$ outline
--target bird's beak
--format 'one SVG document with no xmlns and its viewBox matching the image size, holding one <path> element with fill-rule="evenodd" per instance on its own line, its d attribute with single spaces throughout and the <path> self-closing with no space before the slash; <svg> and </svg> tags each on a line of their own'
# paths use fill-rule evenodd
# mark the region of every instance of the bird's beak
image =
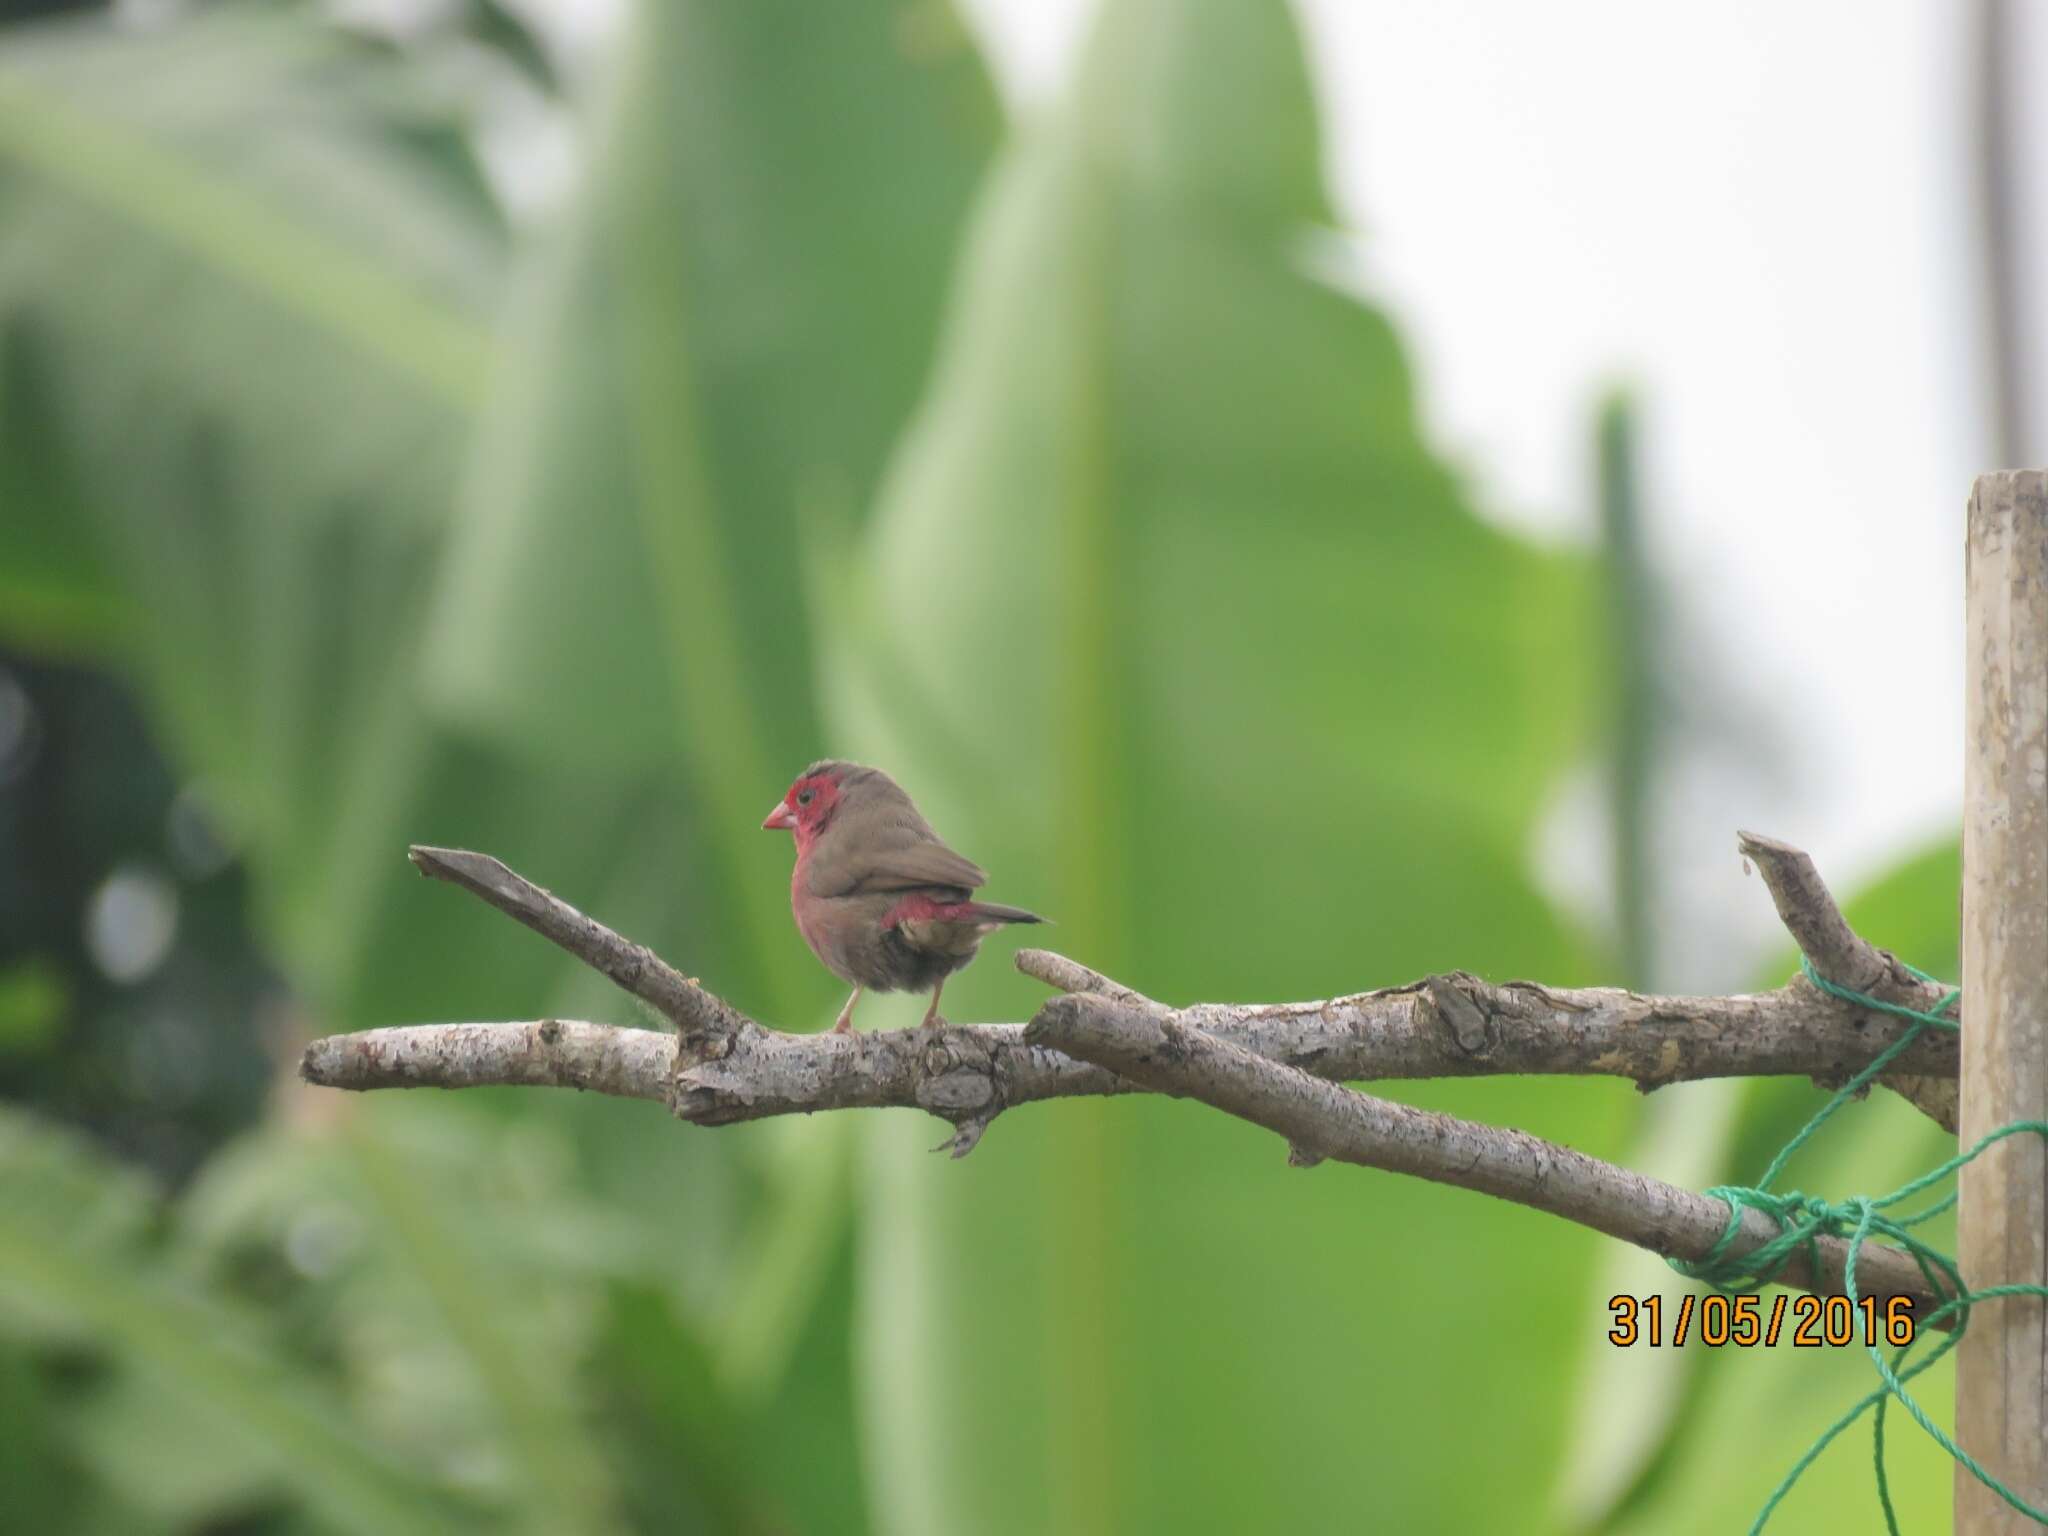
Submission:
<svg viewBox="0 0 2048 1536">
<path fill-rule="evenodd" d="M 762 829 L 767 830 L 793 829 L 796 824 L 795 816 L 785 801 L 779 801 L 762 823 Z"/>
</svg>

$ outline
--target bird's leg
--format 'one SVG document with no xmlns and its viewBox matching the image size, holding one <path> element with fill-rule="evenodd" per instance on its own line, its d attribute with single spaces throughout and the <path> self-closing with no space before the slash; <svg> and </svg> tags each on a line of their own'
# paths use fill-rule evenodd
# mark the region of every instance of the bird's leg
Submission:
<svg viewBox="0 0 2048 1536">
<path fill-rule="evenodd" d="M 857 985 L 839 1014 L 831 1032 L 841 1034 L 853 1033 L 852 1014 L 855 1006 L 861 997 L 863 989 L 861 985 Z"/>
<path fill-rule="evenodd" d="M 938 1014 L 939 1003 L 944 984 L 943 977 L 933 989 L 931 1001 L 923 1020 L 923 1028 L 936 1029 L 944 1027 L 946 1021 Z"/>
</svg>

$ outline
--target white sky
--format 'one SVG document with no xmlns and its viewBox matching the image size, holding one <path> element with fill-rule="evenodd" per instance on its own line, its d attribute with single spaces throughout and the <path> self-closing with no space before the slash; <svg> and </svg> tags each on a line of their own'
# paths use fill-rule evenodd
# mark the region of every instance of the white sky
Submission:
<svg viewBox="0 0 2048 1536">
<path fill-rule="evenodd" d="M 1842 886 L 1958 816 L 1961 779 L 1961 516 L 1972 476 L 1991 465 L 1965 111 L 1970 7 L 1947 0 L 1728 0 L 1679 8 L 1609 0 L 1435 0 L 1428 5 L 1309 0 L 1301 6 L 1321 84 L 1332 181 L 1374 299 L 1390 308 L 1414 355 L 1431 431 L 1500 517 L 1532 529 L 1578 534 L 1590 528 L 1590 404 L 1608 381 L 1633 381 L 1648 408 L 1646 459 L 1656 553 L 1739 698 L 1772 718 L 1787 773 L 1708 776 L 1667 809 L 1675 846 L 1715 861 L 1695 900 L 1760 905 L 1728 853 L 1737 824 L 1799 841 Z M 964 0 L 1012 100 L 1027 114 L 1056 90 L 1090 9 L 1082 0 Z"/>
</svg>

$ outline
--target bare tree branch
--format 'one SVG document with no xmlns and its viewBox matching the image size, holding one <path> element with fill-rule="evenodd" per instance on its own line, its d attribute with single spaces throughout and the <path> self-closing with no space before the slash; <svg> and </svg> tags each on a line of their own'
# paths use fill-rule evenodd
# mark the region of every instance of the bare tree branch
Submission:
<svg viewBox="0 0 2048 1536">
<path fill-rule="evenodd" d="M 1111 1072 L 1032 1045 L 1016 1023 L 851 1035 L 794 1035 L 764 1027 L 636 945 L 483 854 L 417 847 L 411 857 L 423 871 L 472 891 L 573 954 L 678 1024 L 681 1046 L 654 1032 L 559 1020 L 497 1025 L 424 1025 L 327 1037 L 308 1047 L 301 1073 L 313 1084 L 355 1089 L 403 1086 L 560 1085 L 665 1101 L 686 1121 L 709 1125 L 835 1108 L 921 1107 L 957 1126 L 949 1150 L 963 1156 L 1002 1109 L 1043 1099 L 1134 1091 Z M 1518 980 L 1495 985 L 1461 972 L 1333 1000 L 1263 1005 L 1204 1004 L 1175 1012 L 1068 958 L 1029 949 L 1016 956 L 1019 969 L 1051 985 L 1169 1014 L 1246 1050 L 1339 1081 L 1515 1074 L 1624 1075 L 1646 1090 L 1681 1080 L 1794 1073 L 1838 1082 L 1855 1073 L 1907 1026 L 1838 1001 L 1799 979 L 1767 994 L 1671 998 L 1609 989 L 1561 989 Z M 1742 846 L 1763 872 L 1795 936 L 1818 952 L 1825 975 L 1895 987 L 1898 973 L 1850 932 L 1804 854 L 1746 834 Z M 1901 1061 L 1930 1080 L 1954 1077 L 1957 1042 L 1947 1035 L 1920 1040 Z"/>
<path fill-rule="evenodd" d="M 1475 1123 L 1366 1095 L 1248 1051 L 1178 1018 L 1077 994 L 1047 1002 L 1027 1028 L 1027 1037 L 1155 1091 L 1192 1099 L 1278 1133 L 1290 1143 L 1290 1160 L 1302 1166 L 1332 1159 L 1458 1186 L 1544 1211 L 1674 1259 L 1704 1259 L 1727 1230 L 1728 1205 L 1521 1132 Z M 1909 1296 L 1923 1319 L 1945 1298 L 1935 1292 L 1909 1254 L 1877 1244 L 1866 1244 L 1857 1260 L 1858 1291 L 1865 1296 Z M 1779 1274 L 1782 1283 L 1825 1294 L 1842 1294 L 1845 1242 L 1822 1238 L 1818 1271 L 1801 1253 Z M 1779 1234 L 1775 1223 L 1762 1212 L 1745 1209 L 1733 1252 L 1747 1254 Z"/>
<path fill-rule="evenodd" d="M 1069 994 L 1046 1002 L 1029 1025 L 942 1026 L 856 1035 L 794 1035 L 766 1028 L 637 945 L 480 853 L 415 847 L 411 858 L 426 873 L 464 887 L 559 945 L 674 1022 L 677 1035 L 570 1020 L 412 1026 L 325 1037 L 308 1047 L 300 1071 L 311 1083 L 351 1089 L 502 1084 L 570 1087 L 664 1102 L 682 1119 L 707 1126 L 825 1109 L 919 1107 L 955 1126 L 943 1149 L 964 1157 L 1003 1110 L 1040 1099 L 1157 1091 L 1195 1098 L 1286 1135 L 1303 1163 L 1334 1157 L 1510 1198 L 1677 1258 L 1701 1258 L 1725 1228 L 1725 1205 L 1526 1135 L 1416 1110 L 1337 1087 L 1341 1081 L 1513 1074 L 1599 1074 L 1629 1077 L 1645 1090 L 1684 1079 L 1792 1073 L 1840 1083 L 1906 1030 L 1903 1020 L 1840 1001 L 1800 978 L 1767 994 L 1672 998 L 1516 981 L 1494 984 L 1460 972 L 1322 1002 L 1170 1008 L 1063 956 L 1029 949 L 1017 955 L 1019 969 Z M 1860 991 L 1930 1007 L 1942 995 L 1853 934 L 1804 853 L 1745 833 L 1739 846 L 1762 872 L 1789 930 L 1822 975 Z M 1899 1061 L 1913 1076 L 1892 1080 L 1918 1102 L 1953 1111 L 1958 1040 L 1944 1033 L 1919 1039 Z M 1930 1311 L 1938 1300 L 1915 1264 L 1893 1250 L 1870 1248 L 1858 1268 L 1865 1294 L 1910 1296 Z M 1825 1244 L 1818 1274 L 1801 1262 L 1785 1281 L 1828 1292 L 1841 1286 L 1841 1243 Z M 1768 1216 L 1744 1214 L 1744 1252 L 1773 1235 Z"/>
<path fill-rule="evenodd" d="M 1649 1088 L 1708 1077 L 1792 1074 L 1843 1080 L 1904 1029 L 1897 1020 L 1861 1021 L 1857 1011 L 1807 987 L 1728 997 L 1660 997 L 1603 989 L 1554 989 L 1527 982 L 1491 984 L 1453 972 L 1398 988 L 1320 1002 L 1270 1005 L 1197 1005 L 1172 1015 L 1257 1053 L 1333 1080 L 1404 1079 L 1514 1074 L 1623 1076 Z M 850 1034 L 797 1035 L 766 1029 L 742 1017 L 716 1055 L 679 1065 L 671 1038 L 654 1031 L 563 1021 L 551 1046 L 542 1023 L 413 1026 L 326 1037 L 309 1047 L 302 1070 L 308 1081 L 331 1087 L 474 1086 L 496 1082 L 587 1087 L 628 1097 L 668 1099 L 673 1077 L 675 1110 L 685 1120 L 708 1125 L 829 1109 L 920 1106 L 951 1120 L 990 1118 L 1000 1109 L 1037 1100 L 1133 1091 L 1111 1073 L 1031 1045 L 1017 1023 Z M 1946 1036 L 1918 1042 L 1905 1059 L 1933 1074 L 1955 1071 L 1956 1043 Z M 1086 971 L 1057 955 L 1027 949 L 1018 956 L 1019 968 L 1041 978 Z M 593 1081 L 587 1062 L 597 1052 L 630 1067 Z"/>
</svg>

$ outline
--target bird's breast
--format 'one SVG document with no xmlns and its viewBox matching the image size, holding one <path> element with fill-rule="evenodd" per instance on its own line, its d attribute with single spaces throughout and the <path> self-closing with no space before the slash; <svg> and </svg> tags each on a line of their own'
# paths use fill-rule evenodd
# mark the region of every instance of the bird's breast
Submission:
<svg viewBox="0 0 2048 1536">
<path fill-rule="evenodd" d="M 800 856 L 793 869 L 790 889 L 792 914 L 801 934 L 814 951 L 818 949 L 818 938 L 815 930 L 816 916 L 815 898 L 810 897 L 806 888 L 806 861 Z"/>
</svg>

